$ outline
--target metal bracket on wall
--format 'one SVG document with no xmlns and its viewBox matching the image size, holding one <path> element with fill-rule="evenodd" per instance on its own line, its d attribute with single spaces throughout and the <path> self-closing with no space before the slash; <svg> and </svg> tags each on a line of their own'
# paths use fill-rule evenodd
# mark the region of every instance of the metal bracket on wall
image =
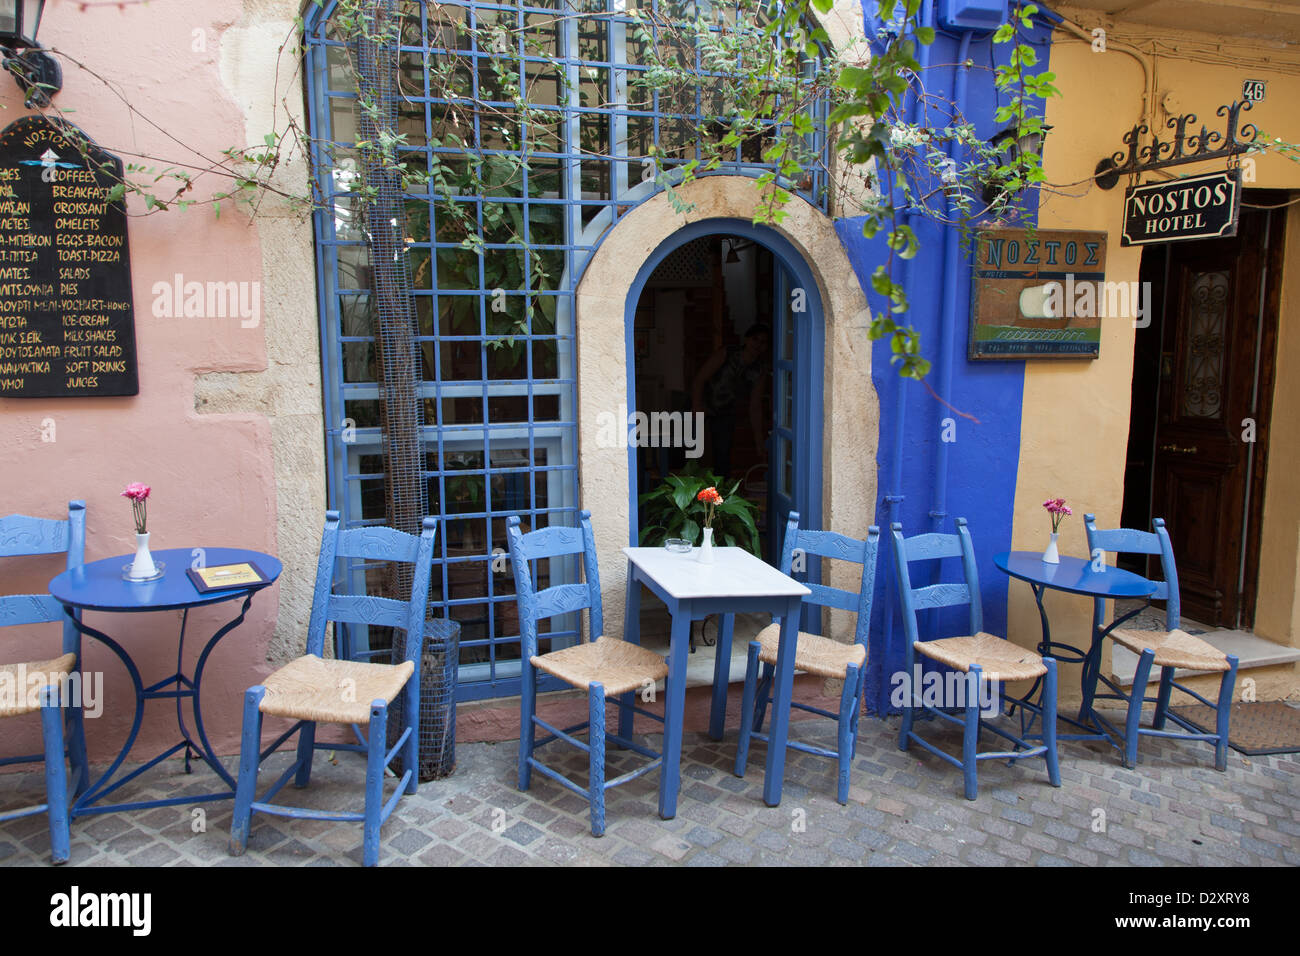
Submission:
<svg viewBox="0 0 1300 956">
<path fill-rule="evenodd" d="M 1136 125 L 1121 138 L 1128 148 L 1127 152 L 1122 150 L 1102 159 L 1096 166 L 1094 178 L 1099 187 L 1108 190 L 1117 185 L 1121 177 L 1151 170 L 1236 156 L 1251 151 L 1259 131 L 1253 123 L 1238 128 L 1240 113 L 1253 107 L 1250 101 L 1234 102 L 1217 108 L 1216 115 L 1226 117 L 1224 132 L 1210 131 L 1202 124 L 1199 133 L 1188 134 L 1188 130 L 1197 120 L 1196 114 L 1188 113 L 1169 118 L 1164 125 L 1174 131 L 1172 142 L 1163 142 L 1158 135 L 1152 135 L 1148 146 L 1140 146 L 1141 137 L 1151 131 L 1146 123 Z"/>
</svg>

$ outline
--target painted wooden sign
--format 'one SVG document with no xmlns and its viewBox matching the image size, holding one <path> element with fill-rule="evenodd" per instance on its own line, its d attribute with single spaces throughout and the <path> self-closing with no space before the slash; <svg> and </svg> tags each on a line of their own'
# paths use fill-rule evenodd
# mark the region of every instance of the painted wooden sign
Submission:
<svg viewBox="0 0 1300 956">
<path fill-rule="evenodd" d="M 968 354 L 971 359 L 1054 358 L 1097 358 L 1099 351 L 1101 319 L 1133 313 L 1129 284 L 1123 282 L 1123 296 L 1105 282 L 1106 232 L 1046 230 L 998 229 L 976 233 L 970 332 Z"/>
<path fill-rule="evenodd" d="M 1203 175 L 1131 187 L 1126 190 L 1121 245 L 1130 246 L 1162 242 L 1235 236 L 1240 211 L 1241 189 L 1241 174 L 1238 168 Z"/>
<path fill-rule="evenodd" d="M 138 394 L 132 289 L 124 201 L 108 202 L 109 189 L 122 177 L 122 161 L 92 145 L 71 126 L 61 127 L 41 116 L 24 116 L 0 132 L 0 397 L 37 398 Z"/>
</svg>

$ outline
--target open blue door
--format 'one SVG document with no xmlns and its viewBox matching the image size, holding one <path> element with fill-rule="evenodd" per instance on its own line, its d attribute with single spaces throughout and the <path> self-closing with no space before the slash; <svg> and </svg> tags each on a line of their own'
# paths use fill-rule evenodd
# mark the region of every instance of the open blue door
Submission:
<svg viewBox="0 0 1300 956">
<path fill-rule="evenodd" d="M 773 565 L 779 564 L 788 514 L 797 508 L 795 502 L 796 486 L 794 412 L 795 359 L 794 324 L 791 312 L 791 291 L 794 284 L 788 270 L 777 262 L 773 309 L 773 421 L 769 443 L 769 471 L 768 542 L 766 558 Z"/>
<path fill-rule="evenodd" d="M 820 325 L 819 317 L 811 313 L 818 306 L 816 294 L 806 289 L 778 258 L 774 285 L 773 370 L 773 425 L 769 442 L 768 563 L 779 564 L 788 515 L 792 510 L 800 513 L 802 527 L 816 527 L 820 517 L 820 418 L 812 402 L 821 400 L 821 389 L 812 389 L 812 378 L 820 379 L 821 350 L 815 350 L 814 332 Z M 809 633 L 820 633 L 820 614 L 805 607 L 801 629 Z M 810 563 L 805 581 L 820 582 L 820 565 Z"/>
</svg>

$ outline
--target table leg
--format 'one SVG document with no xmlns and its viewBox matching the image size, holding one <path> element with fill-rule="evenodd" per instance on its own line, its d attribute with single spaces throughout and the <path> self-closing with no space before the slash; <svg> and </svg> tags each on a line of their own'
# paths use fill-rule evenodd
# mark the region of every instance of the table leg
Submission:
<svg viewBox="0 0 1300 956">
<path fill-rule="evenodd" d="M 690 602 L 683 602 L 669 608 L 672 618 L 669 669 L 664 709 L 664 731 L 659 809 L 660 818 L 670 819 L 675 816 L 680 780 L 680 761 L 684 715 L 684 702 L 689 639 L 692 615 Z"/>
<path fill-rule="evenodd" d="M 176 673 L 177 692 L 175 699 L 177 725 L 186 744 L 184 752 L 184 769 L 187 774 L 192 773 L 191 759 L 195 752 L 188 729 L 185 725 L 182 704 L 183 695 L 180 691 L 186 686 L 183 667 L 185 638 L 188 620 L 188 607 L 182 611 L 182 615 L 178 637 L 176 661 Z M 193 691 L 193 684 L 188 687 Z"/>
<path fill-rule="evenodd" d="M 789 602 L 781 623 L 777 664 L 773 681 L 772 710 L 764 786 L 764 801 L 769 806 L 779 806 L 781 799 L 794 671 L 801 599 L 797 596 Z"/>
<path fill-rule="evenodd" d="M 249 594 L 245 599 L 238 615 L 216 632 L 203 648 L 196 663 L 192 684 L 193 694 L 192 699 L 195 727 L 199 740 L 201 753 L 199 754 L 212 769 L 231 787 L 232 795 L 237 783 L 224 767 L 208 741 L 204 727 L 201 706 L 201 682 L 208 657 L 222 638 L 237 626 L 242 623 L 251 604 L 253 595 Z M 183 722 L 181 726 L 184 732 Z"/>
<path fill-rule="evenodd" d="M 629 560 L 626 580 L 625 611 L 623 637 L 626 642 L 639 645 L 640 606 L 641 584 L 636 575 L 635 567 Z M 622 739 L 631 739 L 634 732 L 634 713 L 631 708 L 635 703 L 636 691 L 620 695 L 618 734 Z"/>
<path fill-rule="evenodd" d="M 136 705 L 132 725 L 124 746 L 106 772 L 84 789 L 71 808 L 71 816 L 77 816 L 78 812 L 96 800 L 124 761 L 133 746 L 142 724 L 145 703 L 144 686 L 139 672 L 130 657 L 120 645 L 105 634 L 83 623 L 78 616 L 74 616 L 71 608 L 65 607 L 65 611 L 71 617 L 80 633 L 100 641 L 120 660 L 127 671 L 133 687 Z"/>
<path fill-rule="evenodd" d="M 1150 606 L 1152 600 L 1148 597 L 1143 604 L 1114 619 L 1109 625 L 1103 627 L 1105 604 L 1105 599 L 1097 598 L 1094 603 L 1093 639 L 1083 665 L 1082 680 L 1082 700 L 1079 718 L 1079 722 L 1088 723 L 1101 729 L 1102 725 L 1094 717 L 1092 706 L 1095 698 L 1101 666 L 1101 658 L 1104 641 L 1111 632 Z"/>
<path fill-rule="evenodd" d="M 1095 615 L 1092 631 L 1092 641 L 1082 668 L 1081 681 L 1082 698 L 1078 718 L 1079 723 L 1089 723 L 1092 718 L 1092 703 L 1095 696 L 1104 636 L 1105 632 L 1098 620 Z"/>
<path fill-rule="evenodd" d="M 88 758 L 85 741 L 84 718 L 85 688 L 82 664 L 82 653 L 81 630 L 74 625 L 80 621 L 81 611 L 65 607 L 65 613 L 71 617 L 74 626 L 64 631 L 63 653 L 74 653 L 76 659 L 75 668 L 81 682 L 81 699 L 76 706 L 66 707 L 65 737 L 72 774 L 71 791 L 74 798 L 79 798 L 90 785 Z"/>
<path fill-rule="evenodd" d="M 1050 622 L 1044 606 L 1044 599 L 1045 587 L 1041 585 L 1030 583 L 1040 616 L 1042 631 L 1042 639 L 1036 649 L 1041 656 L 1051 656 L 1051 643 Z M 1042 681 L 1041 677 L 1036 679 L 1030 689 L 1024 696 L 1023 700 L 1030 700 L 1034 699 Z"/>
<path fill-rule="evenodd" d="M 725 731 L 726 708 L 730 673 L 732 643 L 734 624 L 734 614 L 729 613 L 722 616 L 715 648 L 715 661 L 709 733 L 712 740 L 721 740 Z"/>
</svg>

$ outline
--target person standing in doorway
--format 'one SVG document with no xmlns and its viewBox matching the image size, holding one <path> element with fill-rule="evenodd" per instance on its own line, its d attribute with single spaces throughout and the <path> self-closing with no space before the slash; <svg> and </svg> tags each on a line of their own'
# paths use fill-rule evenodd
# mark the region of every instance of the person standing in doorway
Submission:
<svg viewBox="0 0 1300 956">
<path fill-rule="evenodd" d="M 755 323 L 745 334 L 741 345 L 731 345 L 719 349 L 706 361 L 693 380 L 692 398 L 694 411 L 704 413 L 706 424 L 706 445 L 714 472 L 720 477 L 727 478 L 731 467 L 731 454 L 739 422 L 741 402 L 747 402 L 749 420 L 756 447 L 761 453 L 765 446 L 762 409 L 762 383 L 767 378 L 771 333 L 766 325 Z"/>
</svg>

